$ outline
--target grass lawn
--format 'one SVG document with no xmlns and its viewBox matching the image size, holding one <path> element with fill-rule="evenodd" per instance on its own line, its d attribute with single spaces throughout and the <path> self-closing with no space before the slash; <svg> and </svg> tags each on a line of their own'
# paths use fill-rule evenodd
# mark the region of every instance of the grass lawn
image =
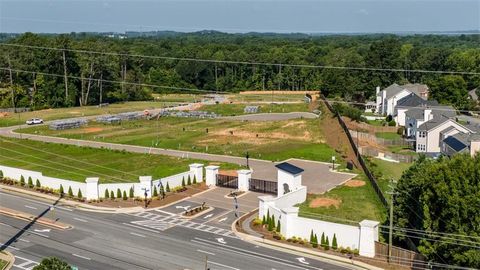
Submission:
<svg viewBox="0 0 480 270">
<path fill-rule="evenodd" d="M 140 111 L 147 109 L 161 108 L 167 105 L 175 104 L 178 102 L 164 102 L 142 101 L 130 102 L 110 104 L 109 106 L 105 107 L 89 106 L 52 109 L 41 110 L 21 113 L 16 114 L 10 113 L 5 117 L 0 117 L 0 127 L 16 125 L 25 123 L 25 121 L 31 118 L 43 118 L 45 121 L 50 120 L 96 115 L 107 114 L 111 114 L 123 112 Z"/>
<path fill-rule="evenodd" d="M 320 195 L 316 195 L 308 194 L 306 202 L 299 205 L 300 211 L 299 215 L 305 217 L 330 221 L 340 223 L 350 224 L 349 220 L 357 223 L 365 219 L 375 220 L 382 223 L 386 217 L 386 211 L 377 196 L 371 185 L 366 177 L 360 174 L 356 179 L 360 179 L 364 180 L 366 184 L 364 186 L 358 187 L 339 186 L 324 194 Z M 317 198 L 329 198 L 341 201 L 337 209 L 335 206 L 323 207 L 318 207 L 314 208 L 310 207 L 311 201 Z"/>
<path fill-rule="evenodd" d="M 370 161 L 371 164 L 369 168 L 377 177 L 376 178 L 380 188 L 385 194 L 389 189 L 389 183 L 391 179 L 398 180 L 402 176 L 403 172 L 413 165 L 413 163 L 407 163 L 399 162 L 401 163 L 390 162 L 375 158 L 371 158 Z M 390 196 L 386 196 L 387 200 L 390 200 Z"/>
<path fill-rule="evenodd" d="M 383 122 L 385 121 L 381 120 L 367 120 L 367 122 L 369 125 L 378 126 L 383 126 Z"/>
<path fill-rule="evenodd" d="M 43 172 L 44 175 L 83 182 L 86 177 L 100 177 L 100 183 L 118 182 L 138 182 L 138 176 L 146 175 L 151 176 L 155 179 L 183 172 L 189 170 L 188 165 L 195 162 L 199 162 L 208 165 L 209 162 L 190 159 L 184 159 L 159 155 L 150 155 L 103 149 L 98 149 L 46 143 L 34 141 L 10 139 L 0 137 L 0 164 L 2 165 Z M 222 168 L 238 168 L 237 165 L 229 164 L 221 164 Z"/>
<path fill-rule="evenodd" d="M 257 104 L 253 103 L 247 105 L 252 106 L 256 105 L 260 106 L 258 113 L 271 113 L 294 112 L 303 112 L 308 111 L 308 104 L 304 103 L 282 104 Z M 214 112 L 223 116 L 228 116 L 241 115 L 245 114 L 244 109 L 247 104 L 216 104 L 212 105 L 206 105 L 202 106 L 199 110 L 204 111 Z"/>
<path fill-rule="evenodd" d="M 394 132 L 378 132 L 374 135 L 378 138 L 386 139 L 388 140 L 392 140 L 401 139 L 401 135 L 398 134 Z"/>
<path fill-rule="evenodd" d="M 152 95 L 158 103 L 159 102 L 177 102 L 181 103 L 186 102 L 193 102 L 200 101 L 204 98 L 203 96 L 205 95 L 201 94 L 152 94 Z"/>
<path fill-rule="evenodd" d="M 409 155 L 414 156 L 418 155 L 412 148 L 408 146 L 403 146 L 394 145 L 390 146 L 387 146 L 388 150 L 392 152 L 393 153 L 405 155 Z"/>
<path fill-rule="evenodd" d="M 303 102 L 305 95 L 303 94 L 276 94 L 274 90 L 272 98 L 272 91 L 265 91 L 265 94 L 237 94 L 228 96 L 229 100 L 236 102 L 273 102 L 287 102 Z"/>
<path fill-rule="evenodd" d="M 0 270 L 1 270 L 5 269 L 8 264 L 8 262 L 4 260 L 1 260 L 0 258 Z"/>
<path fill-rule="evenodd" d="M 250 157 L 277 161 L 289 158 L 301 158 L 328 162 L 335 153 L 325 142 L 323 133 L 319 123 L 320 119 L 302 119 L 268 122 L 236 121 L 225 119 L 200 119 L 165 117 L 158 120 L 143 120 L 124 122 L 120 125 L 107 125 L 90 122 L 88 126 L 79 129 L 61 130 L 57 131 L 49 130 L 47 126 L 38 126 L 20 130 L 22 132 L 44 135 L 118 143 L 170 149 L 175 149 L 238 156 L 244 156 L 248 150 Z"/>
</svg>

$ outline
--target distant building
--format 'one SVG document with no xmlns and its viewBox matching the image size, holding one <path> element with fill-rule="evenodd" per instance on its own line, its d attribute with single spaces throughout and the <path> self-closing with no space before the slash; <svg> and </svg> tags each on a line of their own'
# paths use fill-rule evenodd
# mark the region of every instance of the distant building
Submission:
<svg viewBox="0 0 480 270">
<path fill-rule="evenodd" d="M 378 86 L 376 89 L 376 113 L 384 115 L 394 115 L 396 106 L 399 101 L 411 94 L 415 94 L 422 99 L 427 100 L 429 93 L 429 89 L 427 85 L 421 84 L 408 84 L 401 86 L 395 83 L 382 90 Z"/>
<path fill-rule="evenodd" d="M 435 117 L 443 117 L 451 119 L 455 118 L 456 112 L 454 108 L 450 106 L 439 106 L 425 107 L 417 107 L 409 108 L 403 112 L 404 118 L 400 117 L 400 112 L 397 116 L 397 123 L 400 125 L 405 127 L 405 136 L 411 139 L 415 139 L 416 134 L 419 127 L 423 124 L 431 120 Z M 403 108 L 398 110 L 403 111 Z"/>
<path fill-rule="evenodd" d="M 442 154 L 450 157 L 458 153 L 469 153 L 472 157 L 480 151 L 480 134 L 472 134 L 458 133 L 451 136 L 446 137 L 442 142 L 441 150 Z"/>
<path fill-rule="evenodd" d="M 479 100 L 479 98 L 477 92 L 478 88 L 472 90 L 471 89 L 468 93 L 469 98 L 474 101 L 478 102 Z"/>
</svg>

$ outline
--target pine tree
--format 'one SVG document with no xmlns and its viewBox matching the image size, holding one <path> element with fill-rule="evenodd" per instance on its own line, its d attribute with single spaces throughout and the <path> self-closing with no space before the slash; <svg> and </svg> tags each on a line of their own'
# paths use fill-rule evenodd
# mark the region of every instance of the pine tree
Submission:
<svg viewBox="0 0 480 270">
<path fill-rule="evenodd" d="M 105 189 L 105 193 L 104 197 L 108 199 L 109 197 L 109 190 L 107 189 Z"/>
<path fill-rule="evenodd" d="M 328 250 L 330 246 L 328 236 L 326 236 L 325 245 L 325 249 Z"/>
<path fill-rule="evenodd" d="M 129 197 L 132 198 L 134 197 L 134 189 L 135 188 L 131 187 L 129 193 Z"/>
<path fill-rule="evenodd" d="M 312 228 L 310 235 L 310 241 L 309 239 L 311 245 L 312 244 L 314 243 L 314 235 L 313 230 Z"/>
<path fill-rule="evenodd" d="M 267 216 L 266 221 L 268 226 L 270 224 L 271 216 L 270 218 L 269 210 L 267 210 Z"/>
<path fill-rule="evenodd" d="M 193 183 L 194 185 L 197 184 L 197 180 L 195 174 L 193 178 Z"/>
<path fill-rule="evenodd" d="M 272 218 L 270 218 L 268 226 L 268 231 L 273 231 L 274 227 L 274 217 L 272 214 Z"/>
<path fill-rule="evenodd" d="M 161 185 L 160 186 L 159 190 L 160 194 L 164 194 L 165 192 L 163 184 Z"/>
<path fill-rule="evenodd" d="M 168 182 L 167 181 L 166 188 L 166 192 L 170 192 L 170 187 Z"/>
<path fill-rule="evenodd" d="M 124 189 L 123 194 L 123 200 L 127 200 L 128 199 L 126 191 Z"/>
<path fill-rule="evenodd" d="M 3 179 L 4 177 L 3 171 L 1 169 L 0 171 L 0 179 Z"/>
<path fill-rule="evenodd" d="M 154 185 L 154 189 L 153 196 L 155 197 L 159 196 L 158 195 L 157 187 L 155 186 Z"/>
<path fill-rule="evenodd" d="M 41 187 L 41 184 L 39 180 L 37 178 L 36 181 L 36 187 L 39 188 Z"/>
<path fill-rule="evenodd" d="M 183 176 L 182 179 L 182 187 L 185 187 L 185 180 Z"/>
<path fill-rule="evenodd" d="M 32 178 L 30 176 L 28 179 L 28 186 L 29 188 L 33 188 L 34 187 Z"/>
<path fill-rule="evenodd" d="M 64 194 L 64 190 L 63 185 L 60 185 L 59 192 L 61 195 Z"/>
<path fill-rule="evenodd" d="M 190 175 L 188 175 L 187 181 L 187 185 L 190 186 L 192 184 Z"/>
<path fill-rule="evenodd" d="M 73 197 L 73 191 L 70 185 L 68 191 L 68 196 L 71 197 Z"/>
<path fill-rule="evenodd" d="M 83 197 L 83 193 L 82 195 L 81 189 L 78 189 L 77 197 L 80 199 L 84 198 Z"/>
<path fill-rule="evenodd" d="M 262 219 L 262 225 L 266 225 L 267 224 L 266 220 L 266 216 L 264 215 Z"/>
<path fill-rule="evenodd" d="M 313 245 L 311 245 L 315 248 L 319 247 L 318 246 L 318 239 L 317 234 L 314 234 L 313 239 L 314 237 Z"/>
<path fill-rule="evenodd" d="M 280 233 L 281 231 L 281 226 L 280 228 L 281 224 L 280 226 L 280 220 L 277 221 L 276 232 Z"/>
<path fill-rule="evenodd" d="M 25 180 L 23 175 L 21 175 L 20 180 L 20 184 L 21 186 L 25 186 Z"/>
<path fill-rule="evenodd" d="M 118 187 L 117 189 L 117 196 L 115 197 L 120 198 L 122 198 L 122 194 L 120 189 Z"/>
<path fill-rule="evenodd" d="M 332 249 L 336 250 L 338 247 L 336 235 L 335 233 L 332 240 Z"/>
<path fill-rule="evenodd" d="M 321 246 L 324 247 L 325 247 L 325 237 L 324 233 L 322 233 L 321 240 Z"/>
<path fill-rule="evenodd" d="M 115 195 L 113 190 L 111 191 L 110 192 L 110 199 L 114 200 L 115 199 Z"/>
</svg>

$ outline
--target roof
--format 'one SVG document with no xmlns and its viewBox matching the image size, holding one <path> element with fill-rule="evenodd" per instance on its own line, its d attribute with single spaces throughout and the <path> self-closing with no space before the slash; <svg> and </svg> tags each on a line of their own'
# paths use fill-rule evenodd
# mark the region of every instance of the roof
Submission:
<svg viewBox="0 0 480 270">
<path fill-rule="evenodd" d="M 295 166 L 287 162 L 285 162 L 275 165 L 275 167 L 281 170 L 295 175 L 303 172 L 304 170 L 301 168 Z"/>
<path fill-rule="evenodd" d="M 382 90 L 386 92 L 386 99 L 389 99 L 396 95 L 404 90 L 405 89 L 401 87 L 397 84 L 395 83 Z M 381 92 L 378 94 L 381 95 Z"/>
<path fill-rule="evenodd" d="M 421 93 L 428 93 L 429 89 L 429 88 L 427 85 L 423 84 L 414 83 L 416 84 L 407 84 L 400 86 L 414 93 L 419 96 L 420 96 Z"/>
<path fill-rule="evenodd" d="M 468 143 L 464 141 L 465 134 L 457 134 L 453 136 L 450 136 L 444 139 L 443 142 L 449 146 L 454 150 L 457 152 L 459 152 L 468 147 Z"/>
<path fill-rule="evenodd" d="M 427 101 L 421 98 L 415 94 L 414 93 L 410 93 L 409 95 L 401 99 L 397 102 L 397 107 L 416 107 L 420 105 L 426 105 Z"/>
<path fill-rule="evenodd" d="M 435 117 L 439 117 L 454 118 L 456 115 L 456 111 L 453 107 L 449 106 L 428 106 L 424 107 L 415 107 L 408 109 L 405 113 L 406 117 L 417 119 L 417 120 L 424 119 L 424 111 L 428 109 L 431 110 L 431 116 L 432 114 L 435 119 Z"/>
<path fill-rule="evenodd" d="M 476 91 L 477 91 L 478 88 L 471 90 L 468 92 L 468 94 L 471 98 L 473 100 L 478 100 L 478 96 Z"/>
<path fill-rule="evenodd" d="M 419 119 L 423 119 L 424 117 L 424 108 L 421 108 L 415 107 L 410 109 L 405 112 L 406 117 L 410 118 Z"/>
<path fill-rule="evenodd" d="M 419 131 L 428 131 L 433 129 L 437 127 L 450 120 L 451 119 L 443 116 L 438 116 L 440 117 L 435 117 L 432 119 L 420 125 L 418 128 Z"/>
<path fill-rule="evenodd" d="M 449 127 L 441 131 L 441 133 L 445 134 L 453 130 L 456 130 L 456 128 L 452 126 Z"/>
</svg>

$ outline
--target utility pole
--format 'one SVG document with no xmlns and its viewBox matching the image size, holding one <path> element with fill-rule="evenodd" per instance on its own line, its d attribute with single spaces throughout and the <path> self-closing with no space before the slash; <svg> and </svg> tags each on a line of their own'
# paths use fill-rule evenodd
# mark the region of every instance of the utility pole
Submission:
<svg viewBox="0 0 480 270">
<path fill-rule="evenodd" d="M 67 74 L 66 57 L 65 50 L 62 50 L 63 59 L 64 73 L 64 77 L 65 95 L 65 103 L 67 103 L 68 99 L 68 81 Z"/>
<path fill-rule="evenodd" d="M 15 92 L 13 84 L 13 76 L 11 67 L 11 63 L 9 55 L 7 55 L 8 64 L 9 74 L 10 83 L 12 99 L 12 106 L 14 110 L 14 114 L 16 112 L 15 105 Z"/>
<path fill-rule="evenodd" d="M 390 191 L 386 193 L 391 195 L 390 209 L 389 214 L 389 235 L 388 254 L 388 260 L 389 264 L 391 262 L 392 250 L 393 227 L 393 211 L 394 199 L 394 195 L 397 193 L 394 191 L 396 187 L 396 180 L 395 182 L 392 178 L 389 185 L 390 189 Z"/>
</svg>

